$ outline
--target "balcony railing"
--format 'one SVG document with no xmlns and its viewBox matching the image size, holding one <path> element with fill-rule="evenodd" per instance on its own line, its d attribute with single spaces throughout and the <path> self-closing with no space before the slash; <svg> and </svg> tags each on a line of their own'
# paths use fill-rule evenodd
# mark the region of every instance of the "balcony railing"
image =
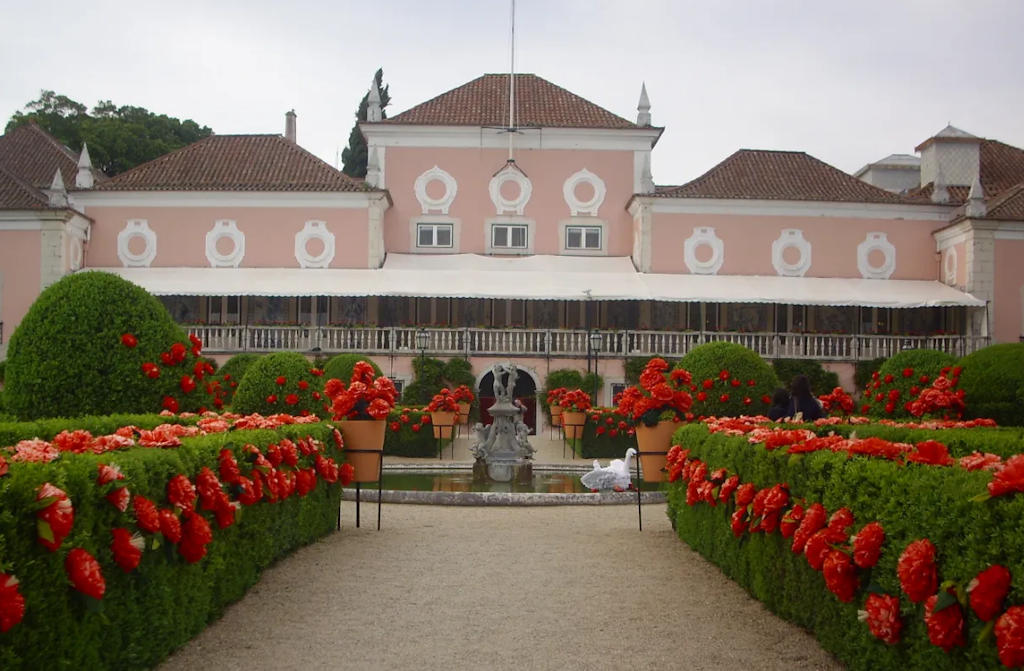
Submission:
<svg viewBox="0 0 1024 671">
<path fill-rule="evenodd" d="M 947 335 L 925 336 L 784 333 L 699 332 L 670 332 L 627 330 L 602 330 L 599 357 L 606 358 L 633 356 L 682 356 L 698 345 L 715 341 L 733 342 L 749 348 L 768 359 L 783 358 L 852 361 L 888 357 L 905 349 L 934 349 L 961 357 L 989 344 L 988 337 Z M 201 339 L 207 352 L 221 353 L 288 351 L 333 353 L 348 352 L 388 355 L 419 354 L 416 337 L 418 327 L 223 326 L 191 325 L 184 328 Z M 582 330 L 449 328 L 426 328 L 429 339 L 424 352 L 433 356 L 504 356 L 581 358 L 587 356 L 588 344 L 587 332 Z"/>
</svg>

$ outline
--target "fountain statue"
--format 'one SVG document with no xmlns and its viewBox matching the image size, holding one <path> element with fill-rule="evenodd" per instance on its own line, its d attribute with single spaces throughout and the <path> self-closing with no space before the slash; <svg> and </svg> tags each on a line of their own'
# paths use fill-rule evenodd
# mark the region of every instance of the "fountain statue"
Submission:
<svg viewBox="0 0 1024 671">
<path fill-rule="evenodd" d="M 523 421 L 524 408 L 513 399 L 513 392 L 518 374 L 517 365 L 498 363 L 491 368 L 494 380 L 493 388 L 496 401 L 488 410 L 493 422 L 486 427 L 480 423 L 475 424 L 473 430 L 474 438 L 470 449 L 476 459 L 474 474 L 478 477 L 501 482 L 515 481 L 529 483 L 532 478 L 532 461 L 534 450 L 528 439 L 529 428 Z"/>
</svg>

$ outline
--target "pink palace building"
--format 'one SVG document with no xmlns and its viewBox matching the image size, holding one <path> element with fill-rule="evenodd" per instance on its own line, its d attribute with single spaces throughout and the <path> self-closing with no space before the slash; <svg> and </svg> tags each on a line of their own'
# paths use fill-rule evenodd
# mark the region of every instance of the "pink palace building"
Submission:
<svg viewBox="0 0 1024 671">
<path fill-rule="evenodd" d="M 623 379 L 623 362 L 629 356 L 681 356 L 697 344 L 722 339 L 746 345 L 767 358 L 814 358 L 837 371 L 850 388 L 854 362 L 923 346 L 962 355 L 993 342 L 1017 341 L 1024 333 L 1024 150 L 949 126 L 917 145 L 915 155 L 894 154 L 850 175 L 802 152 L 740 149 L 689 183 L 671 187 L 654 184 L 649 160 L 664 129 L 653 124 L 646 90 L 642 89 L 635 121 L 620 117 L 535 75 L 485 75 L 385 120 L 377 90 L 370 90 L 368 121 L 360 125 L 371 156 L 365 181 L 347 177 L 297 145 L 294 113 L 287 114 L 284 135 L 214 135 L 109 179 L 92 168 L 86 147 L 77 155 L 32 124 L 0 136 L 0 353 L 40 290 L 67 273 L 93 269 L 120 275 L 159 296 L 175 318 L 221 360 L 236 352 L 366 353 L 399 382 L 411 379 L 411 362 L 416 356 L 467 357 L 482 381 L 492 362 L 515 360 L 524 374 L 518 396 L 530 396 L 551 368 L 596 366 L 606 383 L 597 402 L 607 404 Z M 514 81 L 515 115 L 509 116 L 510 84 Z"/>
</svg>

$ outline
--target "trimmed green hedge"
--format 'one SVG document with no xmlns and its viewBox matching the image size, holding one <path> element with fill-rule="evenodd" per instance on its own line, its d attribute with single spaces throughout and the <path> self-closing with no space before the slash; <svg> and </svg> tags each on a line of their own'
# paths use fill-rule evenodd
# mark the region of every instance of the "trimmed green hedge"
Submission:
<svg viewBox="0 0 1024 671">
<path fill-rule="evenodd" d="M 328 380 L 334 378 L 339 380 L 347 386 L 351 380 L 353 370 L 356 364 L 361 361 L 365 361 L 371 365 L 374 371 L 375 377 L 379 377 L 383 375 L 382 371 L 376 363 L 368 356 L 356 353 L 343 353 L 330 358 L 324 366 L 324 380 Z"/>
<path fill-rule="evenodd" d="M 152 429 L 161 424 L 167 423 L 176 424 L 195 424 L 200 417 L 195 415 L 190 417 L 170 416 L 154 414 L 113 414 L 115 415 L 91 416 L 76 418 L 54 418 L 20 422 L 0 422 L 0 447 L 10 447 L 22 440 L 37 438 L 50 440 L 62 431 L 87 430 L 95 436 L 111 434 L 119 428 L 126 426 L 136 426 L 142 429 Z"/>
<path fill-rule="evenodd" d="M 943 369 L 952 367 L 956 362 L 955 358 L 941 351 L 926 349 L 905 350 L 888 359 L 878 370 L 878 378 L 868 385 L 861 410 L 873 416 L 904 419 L 912 417 L 904 405 L 918 396 L 921 390 L 929 386 Z"/>
<path fill-rule="evenodd" d="M 691 411 L 695 416 L 733 416 L 765 414 L 770 406 L 770 397 L 779 385 L 775 370 L 755 352 L 741 345 L 727 342 L 711 342 L 694 348 L 676 364 L 675 369 L 685 369 L 691 373 L 694 387 Z"/>
<path fill-rule="evenodd" d="M 160 535 L 146 534 L 147 546 L 138 569 L 127 574 L 114 563 L 110 547 L 111 527 L 136 528 L 131 506 L 126 515 L 105 500 L 96 483 L 98 463 L 117 464 L 125 475 L 124 485 L 166 508 L 168 479 L 179 473 L 193 478 L 204 465 L 217 472 L 219 450 L 231 449 L 246 473 L 241 446 L 249 442 L 262 448 L 285 437 L 313 436 L 326 443 L 325 452 L 340 461 L 327 424 L 285 426 L 275 431 L 226 432 L 184 440 L 177 449 L 128 449 L 100 455 L 67 453 L 51 464 L 13 463 L 8 477 L 0 478 L 0 555 L 9 572 L 17 576 L 26 604 L 25 619 L 0 637 L 0 668 L 140 669 L 152 667 L 199 632 L 258 580 L 261 571 L 278 559 L 335 529 L 342 487 L 318 479 L 316 487 L 303 498 L 297 494 L 277 503 L 262 502 L 243 508 L 236 524 L 220 530 L 211 520 L 213 538 L 206 557 L 193 564 L 186 563 Z M 38 543 L 33 503 L 39 485 L 48 481 L 66 491 L 76 510 L 73 529 L 57 552 L 50 553 Z M 92 612 L 68 582 L 64 568 L 65 558 L 72 547 L 83 547 L 99 560 L 107 587 L 98 612 Z M 300 456 L 299 465 L 310 465 L 312 458 Z M 152 548 L 155 537 L 162 545 Z"/>
<path fill-rule="evenodd" d="M 789 388 L 794 378 L 798 375 L 805 375 L 808 379 L 813 394 L 817 396 L 830 393 L 833 389 L 840 386 L 838 374 L 825 369 L 820 362 L 810 359 L 775 359 L 771 364 L 776 374 L 781 386 Z"/>
<path fill-rule="evenodd" d="M 248 367 L 236 390 L 232 405 L 232 411 L 242 414 L 259 413 L 267 416 L 276 413 L 301 414 L 324 414 L 325 401 L 320 398 L 324 381 L 322 377 L 314 376 L 311 372 L 311 365 L 304 355 L 296 352 L 279 352 L 265 355 Z"/>
<path fill-rule="evenodd" d="M 989 346 L 966 356 L 960 362 L 962 369 L 959 387 L 964 390 L 967 414 L 972 417 L 995 419 L 1001 425 L 1024 426 L 1024 343 L 1007 343 Z"/>
<path fill-rule="evenodd" d="M 984 623 L 965 610 L 967 648 L 955 648 L 948 654 L 929 643 L 923 621 L 923 606 L 911 603 L 901 590 L 896 571 L 897 560 L 909 542 L 928 537 L 936 547 L 939 580 L 956 580 L 962 587 L 990 564 L 1004 564 L 1014 577 L 1006 605 L 1024 603 L 1024 496 L 1012 496 L 975 503 L 970 498 L 985 491 L 990 473 L 912 464 L 902 466 L 888 461 L 821 451 L 796 457 L 748 444 L 747 437 L 708 433 L 706 427 L 698 424 L 683 426 L 674 437 L 712 470 L 723 467 L 759 488 L 787 482 L 792 501 L 821 502 L 830 514 L 844 505 L 854 513 L 853 534 L 871 520 L 881 522 L 886 534 L 880 561 L 873 569 L 861 572 L 860 587 L 853 603 L 841 603 L 826 587 L 821 573 L 811 569 L 804 557 L 790 552 L 791 541 L 778 534 L 744 533 L 741 538 L 734 537 L 729 526 L 735 503 L 686 505 L 686 484 L 668 485 L 669 514 L 680 538 L 716 565 L 777 614 L 813 631 L 822 645 L 852 669 L 893 670 L 991 669 L 1000 667 L 992 638 L 976 643 Z M 900 644 L 889 646 L 874 638 L 857 617 L 872 584 L 885 593 L 900 597 L 904 628 Z M 985 434 L 978 434 L 974 448 L 985 450 Z"/>
</svg>

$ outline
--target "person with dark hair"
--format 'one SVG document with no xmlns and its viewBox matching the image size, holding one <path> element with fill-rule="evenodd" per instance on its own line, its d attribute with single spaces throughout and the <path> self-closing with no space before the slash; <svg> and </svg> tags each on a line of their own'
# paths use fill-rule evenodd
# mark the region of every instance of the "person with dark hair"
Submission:
<svg viewBox="0 0 1024 671">
<path fill-rule="evenodd" d="M 786 417 L 789 415 L 790 394 L 785 388 L 777 387 L 772 398 L 772 405 L 767 414 L 770 420 L 777 421 Z"/>
<path fill-rule="evenodd" d="M 790 387 L 791 398 L 789 403 L 787 416 L 795 418 L 799 413 L 804 421 L 810 422 L 820 418 L 824 415 L 822 407 L 811 391 L 809 380 L 805 375 L 797 375 L 792 381 Z"/>
</svg>

